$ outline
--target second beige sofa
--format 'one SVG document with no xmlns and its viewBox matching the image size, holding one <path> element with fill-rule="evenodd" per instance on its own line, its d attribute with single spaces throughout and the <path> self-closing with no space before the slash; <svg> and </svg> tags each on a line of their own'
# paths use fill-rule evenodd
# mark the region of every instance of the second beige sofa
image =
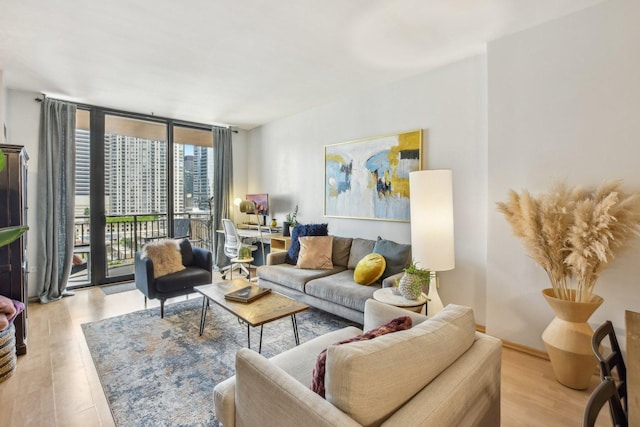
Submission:
<svg viewBox="0 0 640 427">
<path fill-rule="evenodd" d="M 500 425 L 500 390 L 501 340 L 476 332 L 472 308 L 449 305 L 437 315 L 427 320 L 425 316 L 380 303 L 369 299 L 365 306 L 364 329 L 371 330 L 399 316 L 410 315 L 415 322 L 411 329 L 381 336 L 371 340 L 338 345 L 333 344 L 363 333 L 359 328 L 349 327 L 323 335 L 269 359 L 247 349 L 240 349 L 236 356 L 236 375 L 214 387 L 215 415 L 224 426 L 386 426 L 480 426 L 494 427 Z M 326 370 L 324 378 L 326 399 L 308 389 L 318 354 L 327 347 Z"/>
</svg>

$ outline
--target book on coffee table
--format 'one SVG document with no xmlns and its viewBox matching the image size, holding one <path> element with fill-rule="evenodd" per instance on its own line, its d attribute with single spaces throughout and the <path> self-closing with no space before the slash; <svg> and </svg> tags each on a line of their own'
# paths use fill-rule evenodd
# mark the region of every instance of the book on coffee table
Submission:
<svg viewBox="0 0 640 427">
<path fill-rule="evenodd" d="M 242 302 L 247 303 L 252 301 L 271 292 L 271 289 L 257 286 L 250 286 L 245 287 L 229 293 L 225 294 L 225 299 L 233 301 Z"/>
</svg>

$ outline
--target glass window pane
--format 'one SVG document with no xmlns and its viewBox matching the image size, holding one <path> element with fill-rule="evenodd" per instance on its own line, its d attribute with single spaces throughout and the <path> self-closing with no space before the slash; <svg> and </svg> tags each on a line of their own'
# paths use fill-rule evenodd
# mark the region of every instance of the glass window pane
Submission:
<svg viewBox="0 0 640 427">
<path fill-rule="evenodd" d="M 166 125 L 147 121 L 107 115 L 105 119 L 105 202 L 106 222 L 105 239 L 107 262 L 107 277 L 114 277 L 133 273 L 133 259 L 135 253 L 145 242 L 167 236 L 167 158 Z"/>
<path fill-rule="evenodd" d="M 210 222 L 211 224 L 210 200 L 213 195 L 213 137 L 210 131 L 177 126 L 174 129 L 174 233 L 175 237 L 189 237 L 194 246 L 210 248 L 211 235 Z"/>
</svg>

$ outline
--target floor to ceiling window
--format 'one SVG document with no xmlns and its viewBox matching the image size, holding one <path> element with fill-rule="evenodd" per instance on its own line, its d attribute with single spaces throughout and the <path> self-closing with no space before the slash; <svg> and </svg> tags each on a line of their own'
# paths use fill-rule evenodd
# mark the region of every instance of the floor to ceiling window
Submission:
<svg viewBox="0 0 640 427">
<path fill-rule="evenodd" d="M 108 110 L 96 107 L 79 107 L 77 112 L 76 147 L 76 193 L 74 257 L 70 287 L 101 284 L 133 279 L 135 253 L 147 242 L 167 237 L 187 237 L 195 246 L 210 247 L 211 237 L 210 201 L 213 185 L 213 148 L 212 134 L 208 126 Z"/>
</svg>

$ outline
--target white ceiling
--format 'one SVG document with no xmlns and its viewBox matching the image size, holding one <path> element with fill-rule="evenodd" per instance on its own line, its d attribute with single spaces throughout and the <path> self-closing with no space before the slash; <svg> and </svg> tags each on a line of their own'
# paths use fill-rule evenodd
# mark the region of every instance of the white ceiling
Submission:
<svg viewBox="0 0 640 427">
<path fill-rule="evenodd" d="M 593 5 L 603 0 L 204 0 L 110 0 L 96 1 L 66 0 L 0 0 L 0 69 L 3 73 L 5 87 L 41 92 L 56 98 L 203 123 L 232 125 L 247 129 L 383 84 L 409 77 L 443 64 L 485 51 L 486 42 L 539 24 Z"/>
</svg>

